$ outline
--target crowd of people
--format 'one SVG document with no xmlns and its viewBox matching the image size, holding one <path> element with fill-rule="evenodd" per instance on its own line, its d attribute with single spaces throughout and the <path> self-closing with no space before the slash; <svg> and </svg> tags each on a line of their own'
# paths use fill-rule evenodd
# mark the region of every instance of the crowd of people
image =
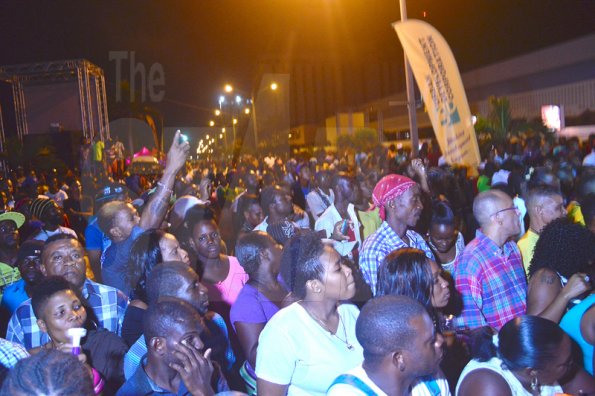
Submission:
<svg viewBox="0 0 595 396">
<path fill-rule="evenodd" d="M 576 139 L 558 139 L 553 145 L 540 137 L 513 140 L 488 149 L 478 170 L 445 163 L 436 146 L 422 148 L 417 158 L 393 146 L 344 155 L 319 151 L 309 158 L 241 156 L 238 162 L 210 159 L 188 162 L 190 147 L 177 131 L 159 175 L 126 174 L 119 145 L 115 167 L 82 166 L 80 171 L 38 173 L 20 168 L 0 180 L 0 296 L 4 339 L 0 337 L 0 395 L 211 395 L 216 394 L 279 395 L 413 395 L 594 395 L 595 291 L 595 134 L 582 144 Z"/>
</svg>

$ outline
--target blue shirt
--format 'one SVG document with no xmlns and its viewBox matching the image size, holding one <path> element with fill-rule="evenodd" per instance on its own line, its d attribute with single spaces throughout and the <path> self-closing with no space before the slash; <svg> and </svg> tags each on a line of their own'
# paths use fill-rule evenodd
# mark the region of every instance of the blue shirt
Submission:
<svg viewBox="0 0 595 396">
<path fill-rule="evenodd" d="M 13 314 L 17 307 L 25 301 L 31 297 L 25 292 L 25 282 L 22 278 L 20 280 L 10 285 L 5 288 L 1 303 L 1 306 L 5 308 L 12 314 Z"/>
<path fill-rule="evenodd" d="M 229 340 L 227 327 L 223 318 L 218 313 L 213 313 L 212 318 L 205 317 L 204 320 L 206 326 L 211 332 L 210 340 L 203 336 L 200 337 L 205 345 L 205 349 L 211 348 L 213 352 L 211 358 L 219 363 L 224 371 L 230 371 L 236 359 L 235 355 L 231 347 Z M 124 374 L 126 379 L 130 378 L 137 370 L 140 366 L 140 362 L 147 352 L 146 341 L 143 334 L 131 347 L 124 357 Z M 224 354 L 226 356 L 218 357 L 217 348 L 214 347 L 213 343 L 221 342 L 224 337 L 226 342 Z M 223 337 L 217 337 L 220 335 Z"/>
<path fill-rule="evenodd" d="M 86 301 L 85 306 L 92 310 L 98 321 L 97 326 L 119 334 L 125 311 L 128 304 L 128 298 L 120 291 L 112 287 L 97 283 L 87 279 L 84 284 L 82 290 L 82 294 Z M 31 305 L 30 299 L 20 305 L 16 310 L 9 321 L 7 333 L 7 340 L 23 345 L 28 350 L 46 344 L 49 340 L 49 335 L 39 329 L 36 318 Z"/>
<path fill-rule="evenodd" d="M 145 370 L 147 358 L 144 357 L 141 364 L 132 377 L 128 379 L 115 395 L 118 396 L 135 396 L 162 395 L 166 396 L 170 395 L 175 396 L 191 396 L 191 393 L 187 389 L 183 381 L 180 381 L 179 389 L 177 393 L 172 393 L 169 391 L 161 388 L 156 384 L 153 381 L 147 374 Z"/>
<path fill-rule="evenodd" d="M 135 226 L 132 230 L 131 234 L 126 240 L 116 243 L 112 243 L 105 252 L 105 258 L 102 264 L 102 279 L 105 284 L 116 288 L 122 291 L 126 296 L 130 296 L 131 292 L 133 291 L 133 287 L 126 282 L 127 267 L 130 255 L 131 248 L 136 240 L 144 231 L 141 227 Z"/>
<path fill-rule="evenodd" d="M 373 294 L 376 295 L 377 277 L 378 268 L 388 254 L 395 250 L 408 247 L 422 250 L 428 258 L 434 260 L 434 256 L 426 242 L 421 235 L 412 230 L 407 230 L 406 235 L 411 243 L 408 246 L 384 220 L 380 227 L 364 241 L 360 253 L 360 259 L 359 263 L 365 281 L 371 288 Z"/>
</svg>

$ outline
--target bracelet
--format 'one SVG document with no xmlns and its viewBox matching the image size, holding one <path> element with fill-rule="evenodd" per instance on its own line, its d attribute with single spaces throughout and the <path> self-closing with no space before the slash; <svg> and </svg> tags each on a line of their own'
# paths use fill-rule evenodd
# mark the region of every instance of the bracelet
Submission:
<svg viewBox="0 0 595 396">
<path fill-rule="evenodd" d="M 169 188 L 163 183 L 159 181 L 158 180 L 157 185 L 170 194 L 173 194 L 173 190 Z"/>
</svg>

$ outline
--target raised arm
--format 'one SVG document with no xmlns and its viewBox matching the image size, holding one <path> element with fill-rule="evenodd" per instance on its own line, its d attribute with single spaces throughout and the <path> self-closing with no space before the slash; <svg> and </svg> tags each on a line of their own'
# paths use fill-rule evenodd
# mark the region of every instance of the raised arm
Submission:
<svg viewBox="0 0 595 396">
<path fill-rule="evenodd" d="M 527 297 L 527 314 L 541 317 L 558 323 L 566 311 L 566 308 L 570 300 L 589 290 L 590 286 L 585 280 L 585 275 L 579 273 L 575 274 L 571 277 L 566 285 L 562 289 L 558 275 L 548 268 L 542 268 L 534 273 L 529 282 Z"/>
<path fill-rule="evenodd" d="M 174 181 L 177 173 L 185 164 L 190 147 L 188 142 L 179 142 L 180 131 L 176 131 L 172 144 L 167 155 L 167 162 L 162 176 L 160 180 L 157 184 L 156 192 L 150 198 L 146 208 L 143 210 L 139 225 L 142 229 L 146 230 L 160 227 L 169 206 L 169 200 L 173 191 Z"/>
</svg>

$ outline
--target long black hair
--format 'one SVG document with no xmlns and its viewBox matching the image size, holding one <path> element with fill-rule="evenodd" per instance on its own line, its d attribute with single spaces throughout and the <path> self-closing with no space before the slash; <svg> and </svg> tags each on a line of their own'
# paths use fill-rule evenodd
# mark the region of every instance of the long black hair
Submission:
<svg viewBox="0 0 595 396">
<path fill-rule="evenodd" d="M 498 333 L 498 342 L 494 343 L 493 330 L 488 326 L 475 330 L 471 340 L 471 352 L 472 358 L 482 362 L 487 361 L 494 357 L 500 358 L 508 370 L 515 371 L 530 367 L 537 370 L 543 370 L 559 353 L 559 348 L 566 334 L 556 323 L 540 317 L 525 315 L 516 318 L 506 323 Z"/>
</svg>

